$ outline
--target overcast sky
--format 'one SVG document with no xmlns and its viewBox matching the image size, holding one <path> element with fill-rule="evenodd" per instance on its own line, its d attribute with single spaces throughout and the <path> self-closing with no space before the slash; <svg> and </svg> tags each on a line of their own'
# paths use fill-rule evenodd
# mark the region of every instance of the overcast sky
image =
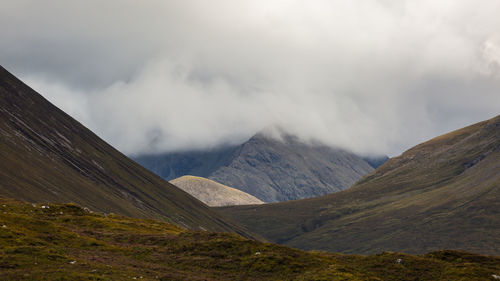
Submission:
<svg viewBox="0 0 500 281">
<path fill-rule="evenodd" d="M 307 140 L 314 140 L 364 153 L 382 153 L 396 155 L 416 144 L 438 135 L 500 114 L 500 1 L 492 0 L 413 0 L 347 0 L 343 1 L 325 0 L 304 1 L 282 0 L 180 0 L 174 1 L 80 0 L 2 0 L 0 10 L 0 63 L 44 96 L 122 151 L 129 154 L 209 147 L 224 143 L 241 142 L 263 128 L 278 126 Z"/>
</svg>

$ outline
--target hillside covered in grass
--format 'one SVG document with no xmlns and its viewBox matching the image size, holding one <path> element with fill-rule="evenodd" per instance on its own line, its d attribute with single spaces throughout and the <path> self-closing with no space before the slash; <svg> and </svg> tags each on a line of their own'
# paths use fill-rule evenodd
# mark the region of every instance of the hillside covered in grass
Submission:
<svg viewBox="0 0 500 281">
<path fill-rule="evenodd" d="M 458 249 L 485 254 L 500 255 L 500 116 L 493 118 L 435 138 L 412 148 L 397 157 L 391 159 L 348 189 L 344 191 L 316 198 L 267 205 L 226 207 L 219 210 L 272 241 L 304 249 L 326 250 L 336 252 L 369 254 L 388 250 L 412 253 L 422 253 L 442 249 Z"/>
<path fill-rule="evenodd" d="M 0 198 L 0 275 L 3 280 L 472 280 L 492 280 L 494 275 L 500 275 L 500 258 L 450 251 L 441 251 L 419 256 L 388 252 L 369 256 L 346 255 L 303 251 L 277 245 L 248 240 L 235 234 L 185 230 L 161 221 L 131 218 L 110 214 L 96 213 L 73 204 L 32 204 L 10 199 Z"/>
</svg>

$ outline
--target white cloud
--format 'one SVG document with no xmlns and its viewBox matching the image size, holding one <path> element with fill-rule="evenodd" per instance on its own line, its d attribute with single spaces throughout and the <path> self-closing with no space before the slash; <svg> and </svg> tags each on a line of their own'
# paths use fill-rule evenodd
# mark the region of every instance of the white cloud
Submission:
<svg viewBox="0 0 500 281">
<path fill-rule="evenodd" d="M 280 1 L 276 0 L 152 1 L 87 1 L 83 2 L 18 0 L 6 3 L 0 13 L 1 35 L 0 59 L 44 95 L 126 153 L 135 153 L 205 147 L 227 142 L 239 142 L 268 125 L 279 125 L 307 140 L 312 139 L 366 153 L 371 152 L 395 154 L 432 136 L 496 115 L 500 106 L 500 56 L 498 34 L 500 2 L 483 0 L 479 2 L 461 1 Z"/>
</svg>

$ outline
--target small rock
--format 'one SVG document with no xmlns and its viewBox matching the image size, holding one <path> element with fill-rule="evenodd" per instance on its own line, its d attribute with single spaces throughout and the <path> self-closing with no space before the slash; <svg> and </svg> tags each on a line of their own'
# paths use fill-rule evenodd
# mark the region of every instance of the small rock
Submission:
<svg viewBox="0 0 500 281">
<path fill-rule="evenodd" d="M 5 203 L 4 205 L 1 206 L 6 207 Z"/>
<path fill-rule="evenodd" d="M 492 274 L 492 277 L 497 280 L 500 279 L 500 276 L 495 274 Z"/>
<path fill-rule="evenodd" d="M 69 264 L 75 264 L 77 262 L 75 261 L 70 261 Z"/>
<path fill-rule="evenodd" d="M 2 225 L 2 228 L 7 228 L 7 226 L 6 225 Z"/>
<path fill-rule="evenodd" d="M 63 212 L 61 210 L 60 215 L 63 215 Z"/>
<path fill-rule="evenodd" d="M 255 255 L 260 255 L 262 253 L 260 252 L 255 252 L 254 256 Z"/>
</svg>

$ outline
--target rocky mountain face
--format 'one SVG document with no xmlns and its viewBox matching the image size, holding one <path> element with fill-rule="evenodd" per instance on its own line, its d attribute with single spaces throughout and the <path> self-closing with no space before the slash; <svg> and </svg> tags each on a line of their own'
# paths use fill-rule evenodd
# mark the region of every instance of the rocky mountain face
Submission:
<svg viewBox="0 0 500 281">
<path fill-rule="evenodd" d="M 152 173 L 120 153 L 78 122 L 60 110 L 0 66 L 0 196 L 19 199 L 31 202 L 73 202 L 89 208 L 90 210 L 108 213 L 112 212 L 135 217 L 162 219 L 190 229 L 202 229 L 235 232 L 251 237 L 245 230 L 227 220 L 198 200 Z"/>
<path fill-rule="evenodd" d="M 374 168 L 363 158 L 347 151 L 319 145 L 312 145 L 302 143 L 292 136 L 285 136 L 281 141 L 259 133 L 243 144 L 204 151 L 181 152 L 159 155 L 140 156 L 135 158 L 137 162 L 166 179 L 187 174 L 209 178 L 225 185 L 233 187 L 252 195 L 265 202 L 275 202 L 314 197 L 336 192 L 347 188 Z"/>
<path fill-rule="evenodd" d="M 229 165 L 221 167 L 210 175 L 212 179 L 238 188 L 268 202 L 286 201 L 318 196 L 342 190 L 348 187 L 365 174 L 373 170 L 370 165 L 358 156 L 343 150 L 320 146 L 313 146 L 304 144 L 291 137 L 280 140 L 274 139 L 258 134 L 245 143 L 240 147 Z"/>
<path fill-rule="evenodd" d="M 184 151 L 153 155 L 142 155 L 133 157 L 134 160 L 143 166 L 156 174 L 169 181 L 185 175 L 193 175 L 207 178 L 219 168 L 230 164 L 239 147 L 232 145 L 230 146 L 225 146 L 204 150 Z"/>
<path fill-rule="evenodd" d="M 182 176 L 169 182 L 180 188 L 211 207 L 220 206 L 242 205 L 263 204 L 264 202 L 249 194 L 228 186 L 223 185 L 212 180 L 200 177 L 192 176 Z"/>
<path fill-rule="evenodd" d="M 316 198 L 256 206 L 227 207 L 219 210 L 244 224 L 250 229 L 273 241 L 300 248 L 324 250 L 348 253 L 374 253 L 382 251 L 401 251 L 413 253 L 421 253 L 435 249 L 458 249 L 494 255 L 500 255 L 500 171 L 500 116 L 435 138 L 412 148 L 397 157 L 391 159 L 346 190 Z"/>
</svg>

